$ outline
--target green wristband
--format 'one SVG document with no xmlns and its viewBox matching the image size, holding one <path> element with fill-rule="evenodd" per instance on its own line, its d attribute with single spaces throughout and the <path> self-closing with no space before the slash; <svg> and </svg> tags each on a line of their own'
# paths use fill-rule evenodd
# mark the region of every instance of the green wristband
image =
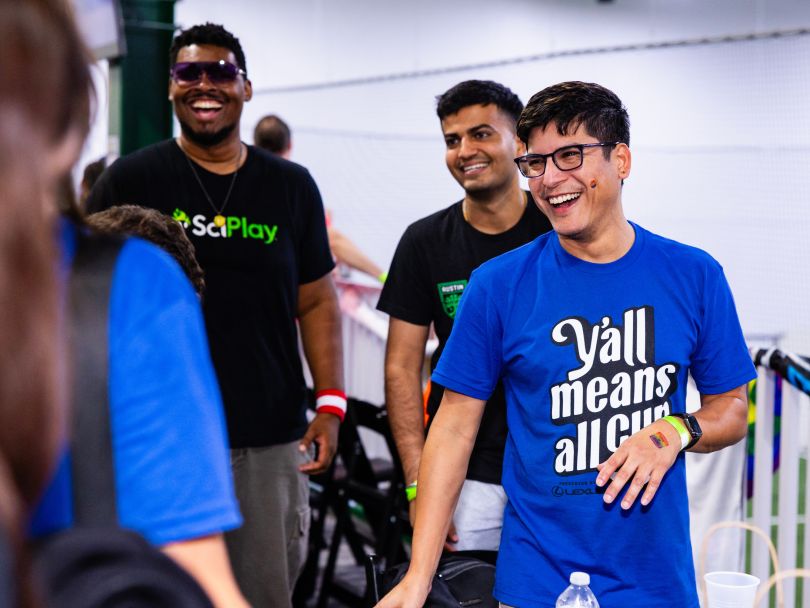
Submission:
<svg viewBox="0 0 810 608">
<path fill-rule="evenodd" d="M 388 275 L 388 273 L 384 271 L 380 273 L 377 277 L 380 283 L 384 284 L 386 282 Z"/>
<path fill-rule="evenodd" d="M 412 502 L 416 498 L 417 492 L 417 482 L 415 481 L 407 486 L 406 485 L 405 492 L 408 502 Z"/>
<path fill-rule="evenodd" d="M 667 422 L 675 428 L 679 435 L 681 440 L 681 451 L 691 442 L 692 438 L 690 433 L 685 426 L 680 418 L 673 416 L 666 416 L 662 419 Z"/>
</svg>

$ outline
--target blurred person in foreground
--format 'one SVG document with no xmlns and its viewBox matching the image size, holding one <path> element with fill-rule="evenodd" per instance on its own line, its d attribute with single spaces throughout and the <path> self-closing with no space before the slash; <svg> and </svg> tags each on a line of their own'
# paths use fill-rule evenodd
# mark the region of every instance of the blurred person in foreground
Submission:
<svg viewBox="0 0 810 608">
<path fill-rule="evenodd" d="M 38 605 L 30 577 L 30 557 L 26 551 L 25 534 L 28 517 L 52 473 L 65 427 L 63 332 L 58 321 L 58 269 L 53 259 L 59 254 L 54 239 L 58 177 L 67 172 L 79 150 L 83 128 L 71 129 L 73 121 L 84 122 L 89 110 L 89 99 L 70 107 L 52 103 L 53 86 L 70 86 L 69 67 L 60 55 L 61 36 L 55 45 L 47 42 L 48 28 L 41 34 L 39 28 L 46 21 L 50 29 L 58 26 L 62 18 L 49 19 L 46 4 L 31 3 L 22 7 L 8 2 L 0 4 L 0 209 L 5 216 L 0 231 L 0 605 L 28 608 Z M 38 78 L 31 80 L 30 69 L 38 70 Z M 76 42 L 72 30 L 67 37 Z"/>
<path fill-rule="evenodd" d="M 245 606 L 228 564 L 222 532 L 240 524 L 229 471 L 221 403 L 208 353 L 198 299 L 176 264 L 166 253 L 138 239 L 125 242 L 117 259 L 110 302 L 109 347 L 109 398 L 120 526 L 138 532 L 185 568 L 203 587 L 217 606 Z M 89 127 L 91 108 L 91 83 L 89 59 L 65 3 L 58 0 L 31 0 L 20 3 L 4 3 L 0 8 L 0 87 L 3 188 L 25 189 L 31 210 L 28 218 L 47 239 L 34 235 L 13 261 L 26 269 L 47 250 L 52 268 L 44 276 L 57 272 L 64 288 L 82 227 L 76 206 L 63 210 L 77 220 L 60 219 L 57 207 L 59 186 L 67 183 Z M 40 332 L 52 327 L 48 302 L 59 302 L 55 294 L 45 293 L 31 299 L 38 275 L 35 268 L 29 278 L 22 278 L 2 295 L 43 314 L 43 328 L 29 328 L 31 339 L 22 339 L 17 325 L 2 337 L 15 336 L 21 343 L 1 351 L 14 354 L 15 380 L 3 381 L 1 392 L 15 398 L 17 411 L 12 423 L 0 425 L 0 433 L 13 433 L 15 440 L 2 439 L 3 446 L 24 446 L 31 458 L 30 470 L 45 469 L 45 455 L 58 454 L 58 465 L 37 505 L 30 532 L 37 539 L 72 526 L 70 466 L 61 407 L 50 421 L 37 414 L 44 399 L 52 400 L 53 358 L 65 356 L 60 330 L 43 341 Z M 37 498 L 44 470 L 29 478 L 15 477 L 27 505 Z M 32 339 L 42 340 L 36 352 L 42 364 L 34 370 L 25 354 Z M 38 437 L 31 438 L 27 427 L 36 422 Z M 15 215 L 0 233 L 14 227 Z M 31 399 L 27 399 L 20 383 L 26 383 Z"/>
<path fill-rule="evenodd" d="M 552 228 L 543 213 L 530 201 L 530 194 L 520 188 L 518 171 L 512 159 L 525 149 L 514 131 L 524 104 L 508 87 L 492 81 L 469 80 L 457 84 L 437 98 L 437 112 L 446 147 L 445 160 L 450 173 L 463 189 L 465 198 L 410 225 L 401 238 L 377 307 L 390 315 L 385 365 L 386 401 L 407 484 L 412 523 L 418 498 L 417 477 L 425 441 L 421 375 L 430 326 L 434 326 L 439 344 L 431 359 L 431 370 L 436 366 L 452 329 L 458 306 L 473 270 L 487 260 L 527 243 Z M 504 387 L 499 383 L 489 397 L 448 537 L 449 549 L 497 551 L 506 499 L 500 480 L 507 433 Z M 426 410 L 432 423 L 445 390 L 439 382 L 430 381 Z"/>
<path fill-rule="evenodd" d="M 661 608 L 698 608 L 690 539 L 683 450 L 711 452 L 741 441 L 747 430 L 747 382 L 756 376 L 722 267 L 704 251 L 658 236 L 625 219 L 622 204 L 623 182 L 630 176 L 629 117 L 617 95 L 596 83 L 568 82 L 546 88 L 532 97 L 518 121 L 517 132 L 529 152 L 515 159 L 537 204 L 550 219 L 554 231 L 482 265 L 470 278 L 452 333 L 433 377 L 447 388 L 423 453 L 412 558 L 408 575 L 379 605 L 385 608 L 423 606 L 487 398 L 500 378 L 505 386 L 509 429 L 502 475 L 507 500 L 494 595 L 504 605 L 536 608 L 552 606 L 573 570 L 590 572 L 591 587 L 603 607 L 645 606 L 652 601 Z M 685 413 L 686 383 L 690 372 L 701 394 L 701 408 L 692 416 Z"/>
<path fill-rule="evenodd" d="M 239 39 L 219 25 L 208 23 L 185 29 L 174 38 L 170 51 L 169 95 L 180 126 L 180 136 L 147 147 L 115 161 L 100 178 L 87 201 L 91 213 L 126 202 L 156 209 L 171 215 L 185 227 L 206 276 L 206 292 L 203 305 L 212 358 L 224 399 L 234 480 L 244 526 L 225 535 L 236 578 L 248 601 L 255 606 L 291 606 L 291 594 L 306 557 L 310 519 L 308 475 L 325 472 L 335 455 L 339 425 L 347 409 L 343 383 L 341 319 L 331 274 L 334 264 L 329 251 L 321 199 L 316 184 L 305 168 L 241 142 L 239 125 L 243 107 L 253 96 L 245 56 Z M 310 422 L 307 417 L 308 398 L 298 344 L 298 329 L 315 386 L 316 414 Z"/>
</svg>

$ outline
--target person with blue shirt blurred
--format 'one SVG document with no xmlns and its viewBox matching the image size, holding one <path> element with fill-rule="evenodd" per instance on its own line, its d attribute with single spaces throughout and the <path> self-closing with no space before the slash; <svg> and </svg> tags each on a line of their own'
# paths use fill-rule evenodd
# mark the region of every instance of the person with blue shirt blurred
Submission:
<svg viewBox="0 0 810 608">
<path fill-rule="evenodd" d="M 701 250 L 661 237 L 624 218 L 622 188 L 630 174 L 629 117 L 617 95 L 596 83 L 566 82 L 539 91 L 527 104 L 516 129 L 528 152 L 516 160 L 536 203 L 549 218 L 554 231 L 486 263 L 473 273 L 456 318 L 454 328 L 433 377 L 447 388 L 422 456 L 412 560 L 407 576 L 378 606 L 423 606 L 486 401 L 499 380 L 505 385 L 509 431 L 504 459 L 503 484 L 507 498 L 494 595 L 503 605 L 526 607 L 552 606 L 572 571 L 589 571 L 592 589 L 603 608 L 654 604 L 666 608 L 697 608 L 686 493 L 683 451 L 713 452 L 740 441 L 747 431 L 747 382 L 756 376 L 721 265 Z M 691 373 L 701 394 L 701 408 L 692 416 L 684 413 L 687 375 Z"/>
<path fill-rule="evenodd" d="M 109 400 L 119 525 L 139 533 L 189 571 L 217 606 L 246 606 L 232 574 L 222 533 L 241 525 L 230 472 L 223 408 L 208 349 L 199 300 L 177 264 L 162 250 L 137 238 L 125 241 L 116 260 L 109 306 Z M 74 201 L 67 200 L 64 190 L 89 128 L 92 106 L 90 60 L 65 4 L 59 0 L 34 0 L 2 7 L 0 22 L 0 119 L 5 149 L 11 144 L 14 152 L 7 161 L 17 170 L 4 182 L 28 193 L 33 217 L 50 240 L 51 265 L 65 287 L 79 236 L 86 230 Z M 30 533 L 38 539 L 73 525 L 66 415 L 63 402 L 57 402 L 50 422 L 40 426 L 40 440 L 59 460 L 33 516 Z M 16 375 L 26 383 L 51 388 L 51 371 L 44 365 L 36 371 L 19 364 Z M 8 428 L 21 437 L 36 416 L 29 417 L 33 404 L 19 399 L 17 421 Z M 63 327 L 38 347 L 51 351 L 59 364 L 64 365 Z M 6 293 L 29 306 L 24 297 L 37 294 L 21 281 Z M 32 240 L 19 260 L 38 254 L 42 244 Z M 67 203 L 62 212 L 76 219 L 59 218 L 55 203 Z M 30 157 L 25 153 L 39 144 L 38 154 Z"/>
</svg>

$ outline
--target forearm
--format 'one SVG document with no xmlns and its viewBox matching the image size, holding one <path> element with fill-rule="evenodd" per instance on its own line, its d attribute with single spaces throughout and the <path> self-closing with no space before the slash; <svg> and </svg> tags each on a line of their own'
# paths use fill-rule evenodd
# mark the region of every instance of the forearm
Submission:
<svg viewBox="0 0 810 608">
<path fill-rule="evenodd" d="M 329 228 L 328 232 L 330 248 L 334 257 L 340 262 L 376 278 L 381 275 L 382 270 L 350 240 L 343 234 L 333 228 Z"/>
<path fill-rule="evenodd" d="M 217 534 L 197 539 L 173 543 L 164 546 L 160 549 L 187 571 L 200 585 L 217 608 L 248 608 L 248 604 L 241 594 L 233 575 L 222 535 Z"/>
<path fill-rule="evenodd" d="M 419 474 L 419 485 L 410 574 L 425 584 L 431 579 L 435 571 L 464 479 L 483 410 L 484 402 L 475 400 L 447 391 L 435 418 L 423 450 Z"/>
<path fill-rule="evenodd" d="M 605 462 L 598 464 L 599 473 L 596 482 L 599 487 L 607 486 L 602 499 L 607 503 L 612 503 L 626 487 L 621 505 L 623 509 L 630 509 L 637 497 L 641 494 L 641 504 L 646 506 L 652 501 L 666 473 L 675 461 L 681 449 L 681 439 L 679 431 L 668 420 L 660 419 L 629 437 Z M 736 443 L 745 436 L 747 425 L 747 399 L 746 386 L 718 395 L 701 395 L 702 408 L 694 414 L 703 432 L 702 438 L 689 450 L 697 452 L 712 452 Z"/>
<path fill-rule="evenodd" d="M 369 258 L 363 254 L 360 254 L 359 256 L 352 258 L 350 262 L 346 262 L 354 268 L 376 279 L 379 279 L 383 272 L 381 268 Z"/>
<path fill-rule="evenodd" d="M 417 479 L 420 463 L 425 442 L 424 415 L 421 392 L 421 378 L 419 369 L 405 369 L 399 366 L 387 365 L 385 372 L 385 391 L 390 425 L 401 461 L 406 482 L 410 483 Z"/>
<path fill-rule="evenodd" d="M 731 391 L 716 395 L 701 395 L 701 408 L 694 415 L 701 427 L 703 434 L 701 438 L 689 451 L 705 453 L 716 451 L 734 444 L 744 438 L 747 432 L 748 405 L 747 386 L 743 385 Z"/>
<path fill-rule="evenodd" d="M 319 288 L 318 298 L 309 298 L 299 306 L 299 323 L 304 353 L 312 375 L 315 390 L 330 389 L 344 389 L 343 368 L 342 331 L 340 313 L 337 299 L 330 276 L 318 280 L 323 283 Z"/>
</svg>

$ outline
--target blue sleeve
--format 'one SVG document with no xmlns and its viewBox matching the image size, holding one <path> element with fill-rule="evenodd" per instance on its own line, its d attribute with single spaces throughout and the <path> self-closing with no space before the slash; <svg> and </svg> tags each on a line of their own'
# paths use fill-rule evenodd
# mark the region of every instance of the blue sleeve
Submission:
<svg viewBox="0 0 810 608">
<path fill-rule="evenodd" d="M 432 377 L 438 383 L 455 392 L 478 399 L 485 400 L 489 399 L 501 375 L 503 325 L 496 306 L 486 287 L 487 277 L 477 270 L 473 273 L 463 294 L 450 336 Z"/>
<path fill-rule="evenodd" d="M 720 265 L 712 259 L 711 264 L 707 266 L 702 297 L 701 321 L 695 351 L 692 356 L 690 371 L 701 394 L 720 394 L 745 384 L 756 377 L 756 372 L 744 338 L 731 291 Z"/>
<path fill-rule="evenodd" d="M 120 519 L 123 526 L 140 532 L 151 542 L 158 545 L 220 532 L 238 526 L 241 522 L 233 489 L 222 402 L 209 353 L 199 301 L 179 267 L 166 253 L 143 241 L 131 238 L 123 248 L 116 265 L 110 305 L 110 387 L 111 419 Z"/>
</svg>

